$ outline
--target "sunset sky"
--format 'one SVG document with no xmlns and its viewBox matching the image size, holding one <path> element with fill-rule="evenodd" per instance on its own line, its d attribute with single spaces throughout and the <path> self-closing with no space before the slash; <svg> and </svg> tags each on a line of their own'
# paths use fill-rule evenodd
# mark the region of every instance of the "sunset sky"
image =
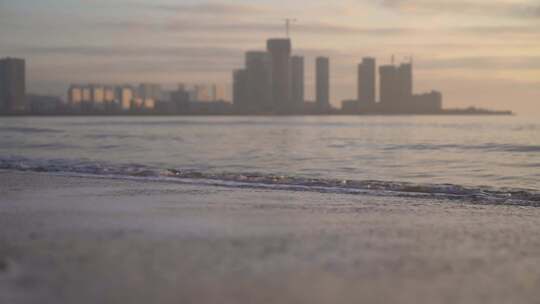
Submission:
<svg viewBox="0 0 540 304">
<path fill-rule="evenodd" d="M 412 55 L 415 62 L 415 92 L 438 89 L 444 93 L 446 107 L 460 107 L 472 105 L 540 115 L 540 2 L 529 0 L 346 0 L 340 1 L 304 0 L 199 1 L 147 0 L 0 0 L 0 57 L 26 57 L 28 68 L 28 91 L 38 93 L 63 94 L 69 84 L 82 82 L 113 83 L 157 82 L 169 86 L 179 83 L 212 82 L 230 85 L 232 69 L 241 67 L 245 50 L 264 49 L 266 38 L 284 36 L 283 18 L 289 17 L 299 19 L 292 29 L 294 53 L 306 56 L 306 90 L 308 100 L 313 98 L 314 58 L 319 55 L 331 56 L 333 103 L 338 106 L 341 100 L 355 97 L 356 65 L 363 56 L 376 56 L 379 64 L 388 64 L 393 53 L 399 61 Z"/>
</svg>

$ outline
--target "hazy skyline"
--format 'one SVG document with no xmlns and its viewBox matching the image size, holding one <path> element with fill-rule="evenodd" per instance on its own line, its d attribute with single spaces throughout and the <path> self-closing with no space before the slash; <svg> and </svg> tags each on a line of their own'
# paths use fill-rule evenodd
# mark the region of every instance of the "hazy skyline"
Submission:
<svg viewBox="0 0 540 304">
<path fill-rule="evenodd" d="M 356 66 L 364 56 L 375 56 L 380 64 L 389 63 L 392 53 L 399 60 L 414 54 L 416 92 L 436 88 L 444 92 L 446 108 L 472 105 L 540 115 L 540 3 L 528 0 L 472 0 L 462 1 L 440 0 L 348 0 L 330 4 L 318 0 L 288 1 L 196 1 L 88 0 L 84 1 L 50 0 L 35 1 L 25 0 L 12 1 L 0 0 L 0 56 L 16 56 L 28 59 L 28 92 L 63 94 L 71 82 L 156 82 L 172 85 L 181 82 L 211 82 L 231 84 L 232 70 L 242 65 L 245 50 L 264 49 L 267 38 L 284 36 L 283 18 L 290 17 L 299 19 L 292 29 L 293 51 L 306 57 L 306 99 L 314 99 L 314 61 L 316 56 L 331 56 L 332 100 L 336 107 L 342 99 L 356 98 Z"/>
</svg>

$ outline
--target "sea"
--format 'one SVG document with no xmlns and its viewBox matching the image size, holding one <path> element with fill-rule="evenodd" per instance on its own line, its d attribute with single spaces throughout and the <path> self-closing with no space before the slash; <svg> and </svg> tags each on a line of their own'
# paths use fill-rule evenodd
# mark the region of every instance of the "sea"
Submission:
<svg viewBox="0 0 540 304">
<path fill-rule="evenodd" d="M 106 179 L 135 179 L 148 182 L 187 183 L 210 186 L 266 189 L 272 191 L 322 192 L 387 196 L 399 196 L 440 197 L 489 203 L 540 205 L 540 122 L 537 118 L 520 116 L 361 116 L 251 117 L 222 116 L 204 117 L 158 117 L 148 116 L 112 117 L 4 117 L 0 119 L 0 170 L 41 172 L 69 176 L 89 176 Z"/>
</svg>

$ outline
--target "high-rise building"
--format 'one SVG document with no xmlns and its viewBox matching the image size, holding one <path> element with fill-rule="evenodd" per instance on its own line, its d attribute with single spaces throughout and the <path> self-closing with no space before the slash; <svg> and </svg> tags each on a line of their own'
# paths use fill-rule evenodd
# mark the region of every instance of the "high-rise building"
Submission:
<svg viewBox="0 0 540 304">
<path fill-rule="evenodd" d="M 233 103 L 236 110 L 242 113 L 248 113 L 249 109 L 249 100 L 248 79 L 248 75 L 247 70 L 243 69 L 233 71 Z"/>
<path fill-rule="evenodd" d="M 93 110 L 97 110 L 101 111 L 105 110 L 105 103 L 104 105 L 105 99 L 105 87 L 101 85 L 92 85 L 90 86 L 91 90 L 91 107 Z"/>
<path fill-rule="evenodd" d="M 359 102 L 370 104 L 374 104 L 376 101 L 376 59 L 367 57 L 362 59 L 362 63 L 359 64 L 358 69 L 358 83 L 357 85 L 358 93 L 357 97 Z"/>
<path fill-rule="evenodd" d="M 329 97 L 330 91 L 330 81 L 329 58 L 325 57 L 318 57 L 316 60 L 316 102 L 319 109 L 326 109 L 330 107 Z"/>
<path fill-rule="evenodd" d="M 291 75 L 290 58 L 292 46 L 290 39 L 271 39 L 267 41 L 267 49 L 271 56 L 272 68 L 272 84 L 273 88 L 272 90 L 274 109 L 277 113 L 286 113 L 290 112 L 292 107 L 290 102 L 291 96 Z"/>
<path fill-rule="evenodd" d="M 75 85 L 71 85 L 69 89 L 68 90 L 68 103 L 72 106 L 76 106 L 80 105 L 83 100 L 82 92 L 82 88 L 79 86 Z"/>
<path fill-rule="evenodd" d="M 184 84 L 179 84 L 177 90 L 171 93 L 171 97 L 172 111 L 177 114 L 189 114 L 190 112 L 190 96 L 189 92 Z"/>
<path fill-rule="evenodd" d="M 411 105 L 413 94 L 413 87 L 412 64 L 401 64 L 400 66 L 390 65 L 380 67 L 380 96 L 381 106 L 384 110 L 392 112 L 407 112 L 411 110 Z"/>
<path fill-rule="evenodd" d="M 25 61 L 22 59 L 10 58 L 0 59 L 0 112 L 9 113 L 20 112 L 24 112 L 28 110 L 28 107 L 26 99 L 26 80 Z"/>
<path fill-rule="evenodd" d="M 138 97 L 144 100 L 148 100 L 150 99 L 155 101 L 157 100 L 161 100 L 162 98 L 162 89 L 160 85 L 159 84 L 147 83 L 142 83 L 139 85 L 138 92 Z"/>
<path fill-rule="evenodd" d="M 397 70 L 394 65 L 386 65 L 379 68 L 380 80 L 380 100 L 381 106 L 387 109 L 391 109 L 395 104 L 398 98 L 397 89 L 397 80 L 398 76 Z"/>
<path fill-rule="evenodd" d="M 248 96 L 249 104 L 247 105 L 246 111 L 260 113 L 268 113 L 273 111 L 272 86 L 272 70 L 271 57 L 270 53 L 262 51 L 251 51 L 246 53 L 245 61 L 247 82 Z"/>
<path fill-rule="evenodd" d="M 397 68 L 399 83 L 399 90 L 398 88 L 400 98 L 401 98 L 405 101 L 410 101 L 413 94 L 413 82 L 412 63 L 406 63 L 401 65 Z"/>
<path fill-rule="evenodd" d="M 191 100 L 197 102 L 211 102 L 216 101 L 217 97 L 217 88 L 215 84 L 195 84 L 190 91 L 191 95 Z"/>
<path fill-rule="evenodd" d="M 85 102 L 92 102 L 92 95 L 91 88 L 88 86 L 83 86 L 82 88 L 81 86 L 82 96 L 82 101 Z"/>
<path fill-rule="evenodd" d="M 105 98 L 105 89 L 103 86 L 99 85 L 92 85 L 91 88 L 91 100 L 96 104 L 101 104 L 104 102 Z"/>
<path fill-rule="evenodd" d="M 294 108 L 298 110 L 302 108 L 304 101 L 304 58 L 300 56 L 292 56 L 291 59 L 291 101 L 294 107 Z"/>
<path fill-rule="evenodd" d="M 111 86 L 106 86 L 104 89 L 104 101 L 108 103 L 111 103 L 115 101 L 115 91 L 113 87 Z"/>
<path fill-rule="evenodd" d="M 121 111 L 127 111 L 131 110 L 133 100 L 134 100 L 135 96 L 133 88 L 132 88 L 128 86 L 120 86 L 116 88 L 116 99 L 119 103 Z"/>
</svg>

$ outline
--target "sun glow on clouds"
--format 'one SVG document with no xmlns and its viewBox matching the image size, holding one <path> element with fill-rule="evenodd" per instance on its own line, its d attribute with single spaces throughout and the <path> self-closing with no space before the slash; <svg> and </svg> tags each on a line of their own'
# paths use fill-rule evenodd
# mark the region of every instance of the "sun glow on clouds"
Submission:
<svg viewBox="0 0 540 304">
<path fill-rule="evenodd" d="M 105 81 L 116 82 L 157 81 L 172 85 L 179 82 L 210 81 L 229 84 L 232 70 L 242 64 L 244 50 L 262 49 L 266 38 L 284 34 L 283 17 L 297 17 L 292 36 L 296 52 L 306 56 L 307 66 L 308 98 L 312 97 L 313 60 L 318 54 L 331 56 L 334 104 L 341 99 L 355 97 L 355 66 L 362 56 L 377 56 L 380 63 L 387 63 L 393 53 L 398 58 L 414 55 L 417 63 L 416 83 L 419 90 L 434 88 L 444 91 L 446 105 L 452 107 L 472 104 L 492 108 L 510 108 L 519 112 L 540 114 L 540 47 L 540 4 L 531 0 L 349 0 L 330 2 L 319 0 L 285 1 L 199 1 L 89 0 L 83 1 L 49 0 L 36 1 L 20 0 L 0 3 L 0 54 L 25 57 L 29 60 L 29 90 L 62 93 L 69 82 Z M 482 92 L 470 92 L 476 85 Z"/>
</svg>

